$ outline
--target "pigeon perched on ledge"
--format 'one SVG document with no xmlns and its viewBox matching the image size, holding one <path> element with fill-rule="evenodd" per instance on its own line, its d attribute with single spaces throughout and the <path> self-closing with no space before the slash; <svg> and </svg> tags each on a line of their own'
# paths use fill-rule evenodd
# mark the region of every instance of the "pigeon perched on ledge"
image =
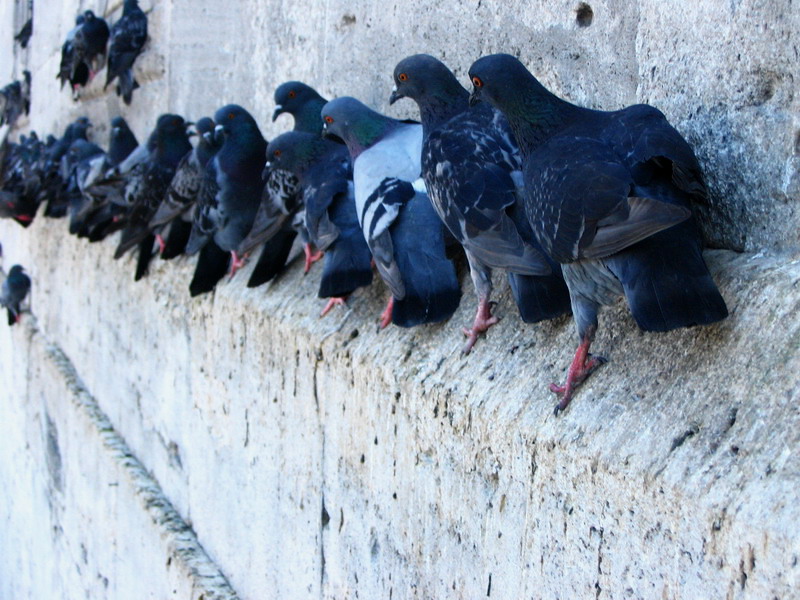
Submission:
<svg viewBox="0 0 800 600">
<path fill-rule="evenodd" d="M 347 148 L 339 144 L 323 139 L 317 134 L 294 131 L 283 134 L 272 140 L 267 149 L 269 167 L 288 171 L 297 177 L 304 205 L 305 228 L 313 245 L 325 253 L 323 270 L 318 297 L 331 299 L 322 312 L 323 317 L 335 304 L 340 304 L 359 287 L 369 285 L 372 281 L 371 253 L 365 241 L 357 216 L 353 189 L 351 163 Z"/>
<path fill-rule="evenodd" d="M 104 89 L 108 87 L 115 79 L 120 78 L 116 90 L 118 96 L 122 96 L 124 103 L 130 105 L 132 98 L 133 90 L 140 87 L 133 74 L 133 66 L 134 62 L 141 52 L 147 40 L 148 25 L 147 17 L 139 7 L 137 0 L 125 0 L 121 17 L 111 28 L 108 58 L 107 78 Z"/>
<path fill-rule="evenodd" d="M 393 294 L 380 321 L 384 327 L 390 322 L 403 327 L 443 321 L 453 315 L 459 304 L 461 292 L 453 264 L 445 255 L 444 227 L 433 209 L 420 176 L 420 162 L 422 142 L 422 128 L 419 124 L 400 121 L 377 113 L 354 98 L 342 97 L 327 103 L 322 110 L 324 133 L 335 135 L 345 142 L 353 160 L 355 197 L 358 219 L 381 276 Z"/>
<path fill-rule="evenodd" d="M 25 274 L 23 266 L 15 265 L 10 270 L 8 276 L 0 289 L 0 305 L 6 308 L 8 316 L 8 325 L 11 326 L 18 322 L 21 316 L 22 303 L 29 292 L 31 287 L 31 279 Z"/>
<path fill-rule="evenodd" d="M 196 205 L 192 231 L 186 250 L 186 254 L 195 254 L 212 239 L 223 250 L 231 253 L 231 275 L 243 265 L 236 250 L 252 227 L 261 199 L 264 183 L 261 176 L 265 162 L 267 144 L 251 114 L 241 106 L 231 104 L 218 109 L 213 118 L 224 137 L 223 145 L 208 165 L 206 177 L 209 181 Z"/>
<path fill-rule="evenodd" d="M 472 328 L 463 330 L 469 339 L 463 351 L 469 353 L 479 334 L 498 321 L 490 311 L 490 297 L 492 289 L 491 270 L 495 268 L 507 269 L 513 293 L 523 320 L 532 323 L 562 315 L 570 311 L 569 294 L 558 264 L 546 256 L 525 219 L 522 195 L 515 182 L 521 178 L 521 156 L 506 119 L 496 110 L 485 104 L 469 108 L 469 94 L 445 65 L 432 56 L 421 54 L 404 58 L 394 69 L 395 90 L 390 99 L 390 104 L 404 97 L 412 98 L 419 106 L 423 130 L 422 173 L 435 210 L 455 238 L 464 246 L 479 302 L 477 313 Z"/>
<path fill-rule="evenodd" d="M 728 316 L 727 308 L 705 264 L 699 228 L 692 213 L 692 201 L 704 201 L 706 193 L 701 170 L 690 146 L 657 109 L 647 105 L 636 105 L 616 111 L 605 112 L 578 107 L 550 93 L 514 56 L 499 54 L 480 58 L 468 71 L 473 85 L 471 101 L 486 100 L 506 114 L 523 154 L 526 214 L 537 238 L 549 255 L 563 265 L 577 328 L 579 346 L 563 386 L 551 385 L 551 390 L 561 398 L 555 412 L 567 407 L 575 390 L 605 359 L 588 354 L 598 325 L 597 314 L 600 306 L 612 304 L 623 293 L 639 328 L 650 332 L 714 323 Z"/>
</svg>

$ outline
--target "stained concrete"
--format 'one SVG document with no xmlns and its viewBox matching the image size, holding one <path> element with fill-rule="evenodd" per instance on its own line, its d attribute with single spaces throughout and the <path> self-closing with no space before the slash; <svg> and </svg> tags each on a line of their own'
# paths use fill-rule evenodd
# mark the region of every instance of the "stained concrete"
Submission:
<svg viewBox="0 0 800 600">
<path fill-rule="evenodd" d="M 306 3 L 149 3 L 152 40 L 138 67 L 142 86 L 127 109 L 96 80 L 77 104 L 55 82 L 60 44 L 78 4 L 38 2 L 32 49 L 15 57 L 13 70 L 27 64 L 34 74 L 34 111 L 20 127 L 58 131 L 77 116 L 89 113 L 103 142 L 109 116 L 125 114 L 141 139 L 166 109 L 197 118 L 232 100 L 252 110 L 269 137 L 290 126 L 285 118 L 270 124 L 272 88 L 288 78 L 307 80 L 328 96 L 350 94 L 399 116 L 414 116 L 411 102 L 386 107 L 393 65 L 408 53 L 426 51 L 443 58 L 463 78 L 474 57 L 493 51 L 516 52 L 549 87 L 577 103 L 609 109 L 644 100 L 659 106 L 696 147 L 712 191 L 703 219 L 713 246 L 706 256 L 732 312 L 728 320 L 712 327 L 661 334 L 639 333 L 622 304 L 603 313 L 596 348 L 611 360 L 582 388 L 569 412 L 556 419 L 546 383 L 563 378 L 575 335 L 568 318 L 533 327 L 521 324 L 499 279 L 498 313 L 505 317 L 466 359 L 460 356 L 461 326 L 471 321 L 472 299 L 465 272 L 462 308 L 447 324 L 411 331 L 375 329 L 385 290 L 380 284 L 351 298 L 348 309 L 318 320 L 318 271 L 303 278 L 299 264 L 267 288 L 245 289 L 246 272 L 205 298 L 188 299 L 192 261 L 156 262 L 148 279 L 135 285 L 131 260 L 112 262 L 113 241 L 90 246 L 66 235 L 66 224 L 40 219 L 28 230 L 0 222 L 7 263 L 26 263 L 34 280 L 33 306 L 41 333 L 70 359 L 86 388 L 239 597 L 333 598 L 794 597 L 798 588 L 800 397 L 800 255 L 798 251 L 798 104 L 792 85 L 797 76 L 798 13 L 789 2 L 591 2 L 591 24 L 568 2 L 374 3 L 329 1 L 323 6 Z M 25 327 L 0 330 L 3 381 L 16 381 L 2 401 L 4 482 L 24 480 L 11 506 L 28 506 L 4 516 L 5 529 L 15 532 L 16 565 L 39 565 L 25 556 L 57 556 L 47 574 L 77 597 L 86 580 L 65 575 L 80 564 L 80 553 L 62 553 L 47 526 L 62 511 L 77 510 L 96 565 L 117 565 L 117 592 L 132 584 L 124 570 L 155 554 L 151 586 L 167 586 L 168 558 L 176 554 L 143 535 L 151 522 L 122 489 L 104 486 L 117 465 L 45 450 L 56 445 L 82 446 L 82 456 L 101 456 L 101 435 L 77 424 L 59 370 L 43 366 L 43 351 L 27 350 Z M 113 524 L 105 520 L 92 530 L 92 507 L 59 499 L 58 486 L 81 490 L 117 507 Z M 9 590 L 23 590 L 35 568 L 6 567 Z M 59 408 L 32 414 L 43 393 Z"/>
</svg>

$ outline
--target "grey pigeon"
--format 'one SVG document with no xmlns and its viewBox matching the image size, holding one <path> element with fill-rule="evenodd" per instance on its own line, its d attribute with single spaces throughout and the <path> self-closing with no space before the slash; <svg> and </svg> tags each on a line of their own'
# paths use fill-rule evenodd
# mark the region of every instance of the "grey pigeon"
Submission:
<svg viewBox="0 0 800 600">
<path fill-rule="evenodd" d="M 590 110 L 572 104 L 552 94 L 513 56 L 502 54 L 480 58 L 469 71 L 473 87 L 471 101 L 486 100 L 502 111 L 508 118 L 524 157 L 525 210 L 538 241 L 553 258 L 562 264 L 569 290 L 580 343 L 563 386 L 552 385 L 550 389 L 560 397 L 556 412 L 566 408 L 576 388 L 605 360 L 588 352 L 597 329 L 599 306 L 611 304 L 623 293 L 639 327 L 647 331 L 660 331 L 715 322 L 727 317 L 727 308 L 703 260 L 700 232 L 692 212 L 692 202 L 705 201 L 706 191 L 700 167 L 690 146 L 657 109 L 643 104 L 609 112 Z"/>
<path fill-rule="evenodd" d="M 31 279 L 25 274 L 23 266 L 15 265 L 10 270 L 8 276 L 3 283 L 0 289 L 0 305 L 6 308 L 8 316 L 8 326 L 13 325 L 19 321 L 21 314 L 21 306 L 31 287 Z"/>
<path fill-rule="evenodd" d="M 283 134 L 271 141 L 267 150 L 269 168 L 278 168 L 292 172 L 298 179 L 304 205 L 305 230 L 315 247 L 325 252 L 324 264 L 318 296 L 330 299 L 320 315 L 324 316 L 335 304 L 341 304 L 359 287 L 369 285 L 372 280 L 371 254 L 358 221 L 355 202 L 350 157 L 346 147 L 323 139 L 317 134 L 294 131 Z"/>
<path fill-rule="evenodd" d="M 133 90 L 140 87 L 133 74 L 133 66 L 134 62 L 141 52 L 147 40 L 148 30 L 147 17 L 140 8 L 137 0 L 124 0 L 122 17 L 111 27 L 108 57 L 107 78 L 104 89 L 117 78 L 119 79 L 116 91 L 126 104 L 131 104 Z"/>
<path fill-rule="evenodd" d="M 522 196 L 517 186 L 521 179 L 521 156 L 506 119 L 496 110 L 485 104 L 469 108 L 469 94 L 445 65 L 432 56 L 421 54 L 403 59 L 394 70 L 395 89 L 389 102 L 408 96 L 419 104 L 423 130 L 422 173 L 435 210 L 455 238 L 464 246 L 479 302 L 477 313 L 472 328 L 463 330 L 469 339 L 463 351 L 468 353 L 480 334 L 498 321 L 489 308 L 492 288 L 491 272 L 493 268 L 507 269 L 512 289 L 523 320 L 535 322 L 556 317 L 570 311 L 569 294 L 558 264 L 544 254 L 525 218 Z"/>
<path fill-rule="evenodd" d="M 422 128 L 419 124 L 404 122 L 381 115 L 352 97 L 342 97 L 327 103 L 322 110 L 325 132 L 336 136 L 345 142 L 353 160 L 355 197 L 358 219 L 381 276 L 391 291 L 391 297 L 380 323 L 385 327 L 390 322 L 403 327 L 442 321 L 450 317 L 458 307 L 461 293 L 453 264 L 445 255 L 445 238 L 443 225 L 433 210 L 420 175 Z"/>
</svg>

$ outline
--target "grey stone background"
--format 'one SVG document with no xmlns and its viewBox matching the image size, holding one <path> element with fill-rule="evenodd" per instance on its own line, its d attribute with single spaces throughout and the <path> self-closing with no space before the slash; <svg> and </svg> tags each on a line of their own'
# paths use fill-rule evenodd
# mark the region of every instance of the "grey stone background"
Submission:
<svg viewBox="0 0 800 600">
<path fill-rule="evenodd" d="M 658 106 L 697 149 L 713 194 L 702 215 L 712 249 L 706 255 L 732 314 L 716 326 L 661 335 L 639 333 L 622 304 L 603 313 L 596 347 L 611 360 L 582 388 L 568 414 L 554 419 L 547 382 L 563 378 L 575 337 L 568 318 L 533 327 L 521 324 L 499 279 L 498 313 L 505 317 L 467 360 L 459 355 L 461 327 L 471 320 L 473 303 L 466 276 L 462 307 L 448 324 L 411 331 L 374 329 L 386 291 L 380 284 L 353 297 L 347 310 L 319 320 L 318 272 L 304 278 L 298 265 L 268 288 L 246 290 L 246 272 L 205 298 L 189 300 L 187 289 L 194 261 L 155 265 L 145 282 L 133 284 L 131 261 L 112 262 L 113 241 L 91 247 L 66 235 L 66 223 L 40 219 L 28 230 L 0 222 L 7 263 L 24 262 L 33 276 L 36 328 L 0 328 L 0 375 L 6 383 L 0 405 L 0 538 L 2 597 L 45 597 L 56 588 L 66 597 L 137 598 L 136 581 L 154 597 L 168 597 L 179 582 L 195 596 L 213 597 L 187 564 L 158 519 L 138 508 L 120 470 L 124 455 L 102 461 L 103 433 L 84 424 L 62 372 L 46 365 L 48 347 L 63 349 L 91 394 L 241 598 L 334 598 L 793 598 L 800 584 L 800 432 L 800 217 L 800 110 L 796 96 L 800 13 L 791 1 L 591 2 L 592 24 L 580 26 L 577 2 L 188 2 L 148 2 L 151 41 L 136 66 L 141 88 L 129 108 L 102 90 L 103 72 L 76 103 L 56 85 L 60 45 L 78 10 L 91 8 L 117 18 L 120 2 L 37 1 L 32 46 L 9 53 L 14 28 L 21 26 L 19 6 L 0 4 L 0 83 L 33 71 L 33 112 L 18 128 L 60 132 L 67 123 L 85 113 L 95 122 L 94 139 L 106 144 L 108 119 L 122 113 L 142 140 L 160 112 L 174 111 L 196 119 L 233 100 L 252 111 L 268 138 L 290 127 L 287 116 L 271 124 L 273 87 L 290 78 L 307 81 L 329 97 L 349 94 L 399 117 L 416 115 L 410 101 L 387 107 L 394 64 L 409 53 L 425 51 L 444 59 L 463 81 L 473 59 L 496 50 L 516 53 L 552 90 L 579 104 L 611 110 L 641 100 Z M 61 450 L 60 487 L 53 484 L 53 436 Z"/>
</svg>

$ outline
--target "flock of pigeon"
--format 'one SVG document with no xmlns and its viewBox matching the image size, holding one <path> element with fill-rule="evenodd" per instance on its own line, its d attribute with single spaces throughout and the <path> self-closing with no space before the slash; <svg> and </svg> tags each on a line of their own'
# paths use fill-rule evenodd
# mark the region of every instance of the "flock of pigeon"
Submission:
<svg viewBox="0 0 800 600">
<path fill-rule="evenodd" d="M 69 125 L 61 138 L 41 142 L 34 133 L 4 148 L 0 214 L 28 227 L 42 202 L 46 217 L 69 216 L 70 232 L 94 242 L 121 230 L 115 259 L 134 249 L 138 254 L 135 279 L 143 278 L 154 253 L 163 258 L 199 254 L 190 289 L 192 296 L 210 291 L 228 271 L 233 275 L 249 256 L 261 250 L 248 284 L 252 287 L 271 280 L 284 269 L 296 236 L 303 241 L 306 271 L 323 259 L 319 297 L 329 299 L 322 316 L 372 279 L 375 268 L 391 293 L 380 325 L 415 326 L 449 319 L 459 306 L 461 291 L 452 258 L 463 248 L 479 302 L 474 322 L 466 330 L 466 353 L 497 320 L 492 314 L 492 269 L 505 270 L 522 320 L 531 324 L 572 312 L 580 342 L 564 384 L 549 386 L 559 399 L 556 412 L 567 407 L 577 387 L 605 360 L 588 352 L 598 326 L 598 309 L 624 296 L 639 327 L 649 332 L 713 323 L 727 317 L 727 308 L 703 260 L 701 235 L 691 206 L 707 196 L 701 170 L 690 146 L 657 109 L 643 104 L 608 113 L 578 107 L 550 93 L 513 55 L 497 54 L 481 58 L 470 67 L 471 92 L 435 57 L 419 53 L 397 63 L 390 103 L 407 97 L 418 104 L 422 123 L 392 119 L 347 96 L 328 101 L 305 83 L 290 81 L 276 88 L 273 121 L 284 112 L 294 116 L 294 129 L 267 143 L 252 115 L 233 103 L 192 124 L 176 114 L 161 115 L 146 143 L 139 145 L 122 117 L 113 119 L 107 153 L 87 139 L 88 119 L 82 118 Z M 110 29 L 109 82 L 117 75 L 126 104 L 136 84 L 130 68 L 146 39 L 146 18 L 134 0 L 125 0 L 123 17 Z M 75 86 L 97 73 L 99 53 L 106 48 L 86 32 L 106 31 L 87 10 L 66 43 L 60 76 Z M 26 275 L 12 272 L 3 288 L 2 301 L 16 320 Z"/>
</svg>

